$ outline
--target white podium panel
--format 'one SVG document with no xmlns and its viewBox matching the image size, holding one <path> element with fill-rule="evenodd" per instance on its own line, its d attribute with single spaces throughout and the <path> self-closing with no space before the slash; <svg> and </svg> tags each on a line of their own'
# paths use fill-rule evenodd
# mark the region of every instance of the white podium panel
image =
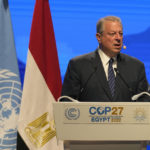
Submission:
<svg viewBox="0 0 150 150">
<path fill-rule="evenodd" d="M 54 103 L 54 114 L 57 133 L 57 138 L 63 140 L 90 140 L 97 141 L 101 140 L 104 141 L 108 140 L 109 141 L 113 140 L 114 141 L 122 140 L 137 141 L 150 140 L 150 103 L 133 102 L 131 103 L 127 102 L 107 103 L 95 103 L 91 102 L 83 103 L 64 102 L 62 103 Z"/>
<path fill-rule="evenodd" d="M 54 115 L 56 128 L 57 138 L 66 141 L 85 141 L 96 142 L 94 141 L 103 142 L 109 142 L 109 144 L 104 144 L 111 147 L 112 144 L 116 142 L 122 142 L 122 145 L 125 144 L 124 141 L 131 143 L 127 145 L 141 147 L 133 142 L 145 142 L 150 140 L 150 103 L 146 102 L 147 103 L 137 102 L 101 102 L 95 103 L 97 102 L 81 102 L 77 103 L 73 102 L 63 102 L 59 103 L 54 103 Z M 91 146 L 89 145 L 87 149 Z M 81 148 L 77 148 L 78 150 Z M 137 150 L 139 149 L 135 148 Z"/>
</svg>

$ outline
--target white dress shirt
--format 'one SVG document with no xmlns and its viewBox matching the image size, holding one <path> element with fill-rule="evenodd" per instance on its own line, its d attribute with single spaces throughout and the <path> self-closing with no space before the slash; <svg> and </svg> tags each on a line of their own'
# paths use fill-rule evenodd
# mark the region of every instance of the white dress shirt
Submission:
<svg viewBox="0 0 150 150">
<path fill-rule="evenodd" d="M 103 66 L 106 76 L 106 77 L 108 81 L 108 71 L 109 61 L 111 57 L 107 56 L 100 48 L 98 51 L 98 52 L 102 62 Z M 114 61 L 112 66 L 113 68 L 117 68 L 117 62 L 116 57 L 113 57 Z M 115 76 L 116 76 L 116 72 L 114 71 Z"/>
</svg>

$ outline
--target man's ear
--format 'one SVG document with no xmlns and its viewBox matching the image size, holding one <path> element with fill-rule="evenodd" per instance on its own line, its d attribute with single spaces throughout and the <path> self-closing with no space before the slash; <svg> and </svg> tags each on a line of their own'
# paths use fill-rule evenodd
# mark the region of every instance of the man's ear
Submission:
<svg viewBox="0 0 150 150">
<path fill-rule="evenodd" d="M 101 43 L 101 34 L 100 33 L 96 33 L 96 36 L 98 43 Z"/>
</svg>

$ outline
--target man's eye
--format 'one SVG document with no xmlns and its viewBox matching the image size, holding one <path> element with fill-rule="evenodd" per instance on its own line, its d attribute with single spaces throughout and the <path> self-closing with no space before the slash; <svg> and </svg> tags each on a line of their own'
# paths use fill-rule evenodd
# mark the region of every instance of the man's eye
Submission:
<svg viewBox="0 0 150 150">
<path fill-rule="evenodd" d="M 114 36 L 118 33 L 114 32 L 107 33 L 111 36 Z M 117 34 L 121 35 L 119 36 L 123 36 L 123 33 L 122 32 Z"/>
<path fill-rule="evenodd" d="M 107 33 L 112 36 L 116 34 L 115 32 L 111 32 L 113 33 Z"/>
<path fill-rule="evenodd" d="M 122 33 L 118 33 L 122 36 L 124 34 Z"/>
</svg>

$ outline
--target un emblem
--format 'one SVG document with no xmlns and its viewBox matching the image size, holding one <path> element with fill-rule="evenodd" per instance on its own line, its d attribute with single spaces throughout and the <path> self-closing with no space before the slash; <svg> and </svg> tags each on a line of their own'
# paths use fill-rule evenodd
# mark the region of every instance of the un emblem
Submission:
<svg viewBox="0 0 150 150">
<path fill-rule="evenodd" d="M 3 149 L 16 150 L 16 149 L 17 129 L 17 127 L 16 129 L 19 114 L 20 108 L 21 99 L 22 93 L 21 88 L 21 84 L 17 75 L 17 74 L 14 73 L 9 71 L 10 70 L 2 69 L 4 70 L 0 70 L 0 149 Z"/>
<path fill-rule="evenodd" d="M 68 120 L 77 120 L 79 118 L 80 114 L 80 110 L 77 108 L 68 108 L 66 109 L 65 110 L 65 115 Z"/>
</svg>

